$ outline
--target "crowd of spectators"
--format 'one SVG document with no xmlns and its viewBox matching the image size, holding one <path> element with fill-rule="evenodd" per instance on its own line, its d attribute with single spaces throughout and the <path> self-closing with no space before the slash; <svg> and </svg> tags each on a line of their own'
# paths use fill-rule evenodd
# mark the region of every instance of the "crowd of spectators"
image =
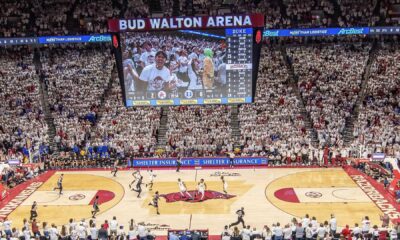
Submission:
<svg viewBox="0 0 400 240">
<path fill-rule="evenodd" d="M 276 222 L 269 226 L 265 224 L 262 229 L 258 229 L 249 225 L 240 227 L 236 226 L 225 226 L 221 234 L 221 240 L 247 240 L 262 239 L 266 240 L 277 239 L 293 240 L 312 239 L 322 239 L 326 240 L 337 239 L 378 239 L 382 240 L 391 239 L 396 239 L 400 231 L 400 224 L 395 224 L 389 227 L 389 218 L 386 214 L 381 217 L 383 223 L 372 223 L 367 215 L 361 221 L 352 227 L 343 224 L 341 228 L 334 214 L 331 214 L 330 220 L 318 220 L 316 217 L 305 214 L 304 218 L 293 218 L 288 224 L 283 224 Z M 157 237 L 144 222 L 137 223 L 132 219 L 128 221 L 126 225 L 119 222 L 115 216 L 110 220 L 105 220 L 100 224 L 93 219 L 86 221 L 85 219 L 77 220 L 71 218 L 68 223 L 57 227 L 54 223 L 40 222 L 35 218 L 31 221 L 24 219 L 22 229 L 18 229 L 13 226 L 15 223 L 7 218 L 0 222 L 0 236 L 13 239 L 48 239 L 52 240 L 63 239 L 97 239 L 104 240 L 108 239 L 129 240 L 152 240 Z M 188 239 L 186 234 L 180 237 L 172 232 L 168 237 L 171 240 Z M 198 235 L 196 239 L 202 236 Z"/>
<path fill-rule="evenodd" d="M 115 240 L 154 240 L 156 236 L 149 228 L 147 228 L 144 222 L 137 223 L 132 219 L 125 225 L 118 222 L 117 218 L 115 216 L 110 220 L 106 220 L 97 226 L 96 223 L 93 219 L 86 221 L 85 219 L 77 220 L 71 218 L 67 224 L 59 226 L 53 223 L 43 222 L 39 222 L 35 217 L 31 222 L 24 218 L 22 230 L 12 226 L 16 223 L 6 218 L 4 221 L 0 221 L 0 237 L 8 239 L 43 239 L 56 240 L 60 239 L 65 240 L 71 239 L 72 240 L 82 240 L 86 239 L 97 240 L 95 239 L 104 240 L 112 239 Z"/>
<path fill-rule="evenodd" d="M 378 21 L 380 20 L 379 15 L 375 15 L 374 12 L 378 0 L 368 0 L 360 2 L 353 0 L 337 0 L 342 14 L 338 19 L 338 25 L 343 27 L 364 26 L 375 26 Z"/>
<path fill-rule="evenodd" d="M 400 68 L 398 63 L 400 59 L 400 52 L 396 46 L 390 45 L 386 45 L 381 47 L 375 60 L 371 67 L 371 72 L 367 84 L 365 98 L 360 108 L 360 112 L 354 128 L 352 146 L 361 146 L 361 151 L 369 153 L 374 152 L 384 152 L 392 156 L 400 156 L 400 81 L 398 75 Z"/>
<path fill-rule="evenodd" d="M 101 117 L 98 122 L 94 133 L 95 135 L 94 140 L 97 145 L 105 144 L 109 143 L 112 147 L 116 148 L 118 152 L 127 152 L 134 154 L 139 152 L 154 152 L 157 142 L 157 135 L 160 123 L 161 113 L 161 107 L 138 107 L 126 108 L 124 105 L 121 87 L 118 78 L 114 78 L 113 80 L 111 89 L 105 98 L 104 107 L 101 113 Z"/>
<path fill-rule="evenodd" d="M 233 141 L 231 137 L 231 132 L 232 130 L 230 126 L 231 118 L 231 106 L 221 105 L 219 106 L 178 106 L 169 108 L 168 117 L 167 131 L 166 135 L 167 139 L 167 151 L 176 149 L 185 150 L 185 155 L 200 156 L 216 155 L 218 153 L 224 150 L 233 151 Z"/>
<path fill-rule="evenodd" d="M 138 0 L 136 1 L 128 1 L 128 3 L 126 11 L 124 13 L 125 18 L 131 17 L 142 18 L 149 17 L 149 6 L 142 0 Z M 169 9 L 165 9 L 165 13 L 168 14 L 173 10 L 169 11 L 167 10 Z M 165 5 L 171 7 L 172 5 L 172 1 L 170 1 L 167 3 L 171 5 Z"/>
<path fill-rule="evenodd" d="M 309 0 L 305 1 L 299 0 L 291 0 L 287 1 L 286 10 L 287 19 L 285 22 L 285 28 L 290 27 L 298 28 L 315 27 L 328 27 L 333 25 L 332 18 L 334 14 L 334 8 L 332 3 L 328 0 L 316 1 L 318 0 Z"/>
<path fill-rule="evenodd" d="M 80 31 L 84 32 L 93 33 L 108 33 L 108 26 L 107 21 L 111 18 L 118 18 L 122 9 L 113 6 L 115 6 L 114 0 L 85 0 L 80 2 L 75 8 L 73 13 L 73 17 L 75 20 L 79 20 L 80 27 Z M 122 6 L 122 1 L 117 1 L 118 6 Z M 133 1 L 127 1 L 130 2 L 135 2 Z"/>
<path fill-rule="evenodd" d="M 21 37 L 33 35 L 32 30 L 33 32 L 32 26 L 30 22 L 32 15 L 33 17 L 32 6 L 31 1 L 25 0 L 20 1 L 16 2 L 13 0 L 5 0 L 0 2 L 0 37 Z"/>
<path fill-rule="evenodd" d="M 33 63 L 33 53 L 29 49 L 23 48 L 14 48 L 12 49 L 0 49 L 0 83 L 1 87 L 0 92 L 0 151 L 4 154 L 22 159 L 22 154 L 26 154 L 27 149 L 33 147 L 34 150 L 38 150 L 40 146 L 48 143 L 47 125 L 45 121 L 40 100 L 39 85 L 38 77 L 35 71 L 35 67 Z"/>
<path fill-rule="evenodd" d="M 67 29 L 67 15 L 71 8 L 75 0 L 41 0 L 34 3 L 33 9 L 35 16 L 35 31 L 36 35 L 40 36 L 59 35 L 68 35 L 69 33 Z M 46 14 L 43 13 L 44 8 L 46 10 Z"/>
<path fill-rule="evenodd" d="M 298 155 L 306 154 L 315 155 L 317 154 L 312 147 L 309 132 L 306 128 L 303 117 L 300 112 L 300 102 L 294 91 L 295 85 L 289 84 L 289 75 L 281 53 L 277 50 L 264 48 L 261 54 L 258 79 L 255 100 L 254 104 L 241 106 L 239 116 L 241 135 L 240 145 L 242 146 L 243 152 L 247 152 L 251 154 L 255 152 L 261 152 L 268 153 L 272 159 L 281 160 L 290 159 L 294 162 Z"/>
<path fill-rule="evenodd" d="M 59 148 L 64 149 L 72 149 L 76 146 L 84 145 L 91 140 L 91 128 L 96 121 L 99 108 L 102 98 L 110 80 L 114 62 L 113 58 L 108 49 L 87 48 L 79 45 L 69 48 L 55 48 L 46 50 L 42 52 L 42 74 L 48 90 L 50 108 L 53 116 L 56 127 L 56 135 L 54 140 Z"/>
<path fill-rule="evenodd" d="M 24 0 L 16 2 L 11 0 L 5 0 L 0 3 L 0 37 L 77 34 L 90 33 L 107 33 L 107 22 L 108 18 L 129 17 L 143 18 L 151 16 L 173 16 L 177 11 L 183 15 L 193 14 L 198 15 L 213 15 L 238 14 L 258 12 L 266 15 L 266 28 L 299 28 L 322 27 L 348 27 L 386 25 L 398 25 L 399 0 L 386 0 L 382 1 L 374 0 L 359 1 L 353 0 L 336 0 L 332 1 L 326 0 L 319 1 L 315 0 L 291 0 L 287 1 L 271 0 L 254 1 L 232 0 L 221 0 L 217 1 L 195 0 L 192 5 L 184 1 L 160 0 L 161 12 L 153 12 L 150 5 L 155 3 L 142 0 L 138 1 L 108 0 L 104 1 L 96 0 L 58 0 L 30 1 Z M 75 28 L 76 23 L 79 28 Z"/>
<path fill-rule="evenodd" d="M 340 228 L 334 214 L 331 214 L 331 218 L 329 220 L 321 221 L 317 220 L 315 216 L 311 217 L 307 214 L 302 218 L 293 218 L 288 224 L 275 223 L 270 226 L 266 225 L 262 230 L 258 230 L 249 226 L 243 226 L 243 229 L 239 230 L 236 226 L 231 230 L 227 225 L 221 233 L 221 240 L 247 240 L 262 239 L 266 240 L 277 239 L 293 240 L 312 239 L 328 240 L 335 239 L 379 239 L 381 240 L 390 238 L 391 239 L 397 239 L 398 230 L 400 230 L 400 225 L 398 224 L 391 227 L 388 226 L 389 219 L 387 215 L 382 217 L 382 224 L 379 228 L 377 224 L 373 225 L 367 215 L 362 219 L 361 223 L 355 223 L 353 228 L 348 225 Z"/>
<path fill-rule="evenodd" d="M 1 165 L 2 170 L 0 172 L 0 183 L 8 189 L 10 189 L 20 184 L 37 176 L 42 171 L 38 168 L 34 168 L 21 166 L 17 166 Z M 7 167 L 2 167 L 5 166 Z"/>
<path fill-rule="evenodd" d="M 360 44 L 316 46 L 290 48 L 289 52 L 295 73 L 298 77 L 298 86 L 305 104 L 313 122 L 314 127 L 318 134 L 319 143 L 321 147 L 327 144 L 336 147 L 343 147 L 343 132 L 345 125 L 346 118 L 350 117 L 361 86 L 362 76 L 369 54 L 370 45 L 360 43 Z"/>
</svg>

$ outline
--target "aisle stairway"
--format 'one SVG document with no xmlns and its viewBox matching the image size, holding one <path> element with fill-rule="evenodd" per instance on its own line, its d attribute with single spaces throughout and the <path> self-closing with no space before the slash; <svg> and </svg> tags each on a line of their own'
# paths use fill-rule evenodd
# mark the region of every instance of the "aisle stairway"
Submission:
<svg viewBox="0 0 400 240">
<path fill-rule="evenodd" d="M 231 110 L 231 119 L 230 126 L 232 130 L 231 135 L 231 136 L 234 141 L 234 145 L 237 146 L 238 146 L 240 139 L 241 135 L 240 128 L 240 123 L 238 118 L 239 110 L 239 106 L 237 105 L 232 105 Z"/>
<path fill-rule="evenodd" d="M 313 126 L 314 126 L 313 121 L 310 115 L 306 110 L 304 101 L 302 97 L 299 89 L 297 84 L 298 80 L 298 76 L 295 75 L 293 67 L 289 58 L 286 51 L 286 47 L 282 46 L 280 49 L 286 65 L 288 69 L 289 77 L 290 84 L 294 90 L 294 92 L 299 100 L 300 100 L 300 113 L 302 114 L 306 127 L 306 129 L 309 134 L 311 138 L 311 143 L 314 147 L 318 147 L 319 143 L 318 136 L 316 131 Z"/>
<path fill-rule="evenodd" d="M 49 146 L 50 153 L 58 152 L 57 151 L 57 147 L 55 141 L 54 143 L 54 138 L 56 135 L 56 128 L 54 122 L 54 118 L 53 118 L 50 110 L 48 98 L 49 98 L 46 86 L 44 81 L 45 79 L 43 75 L 41 73 L 42 65 L 40 59 L 40 54 L 38 50 L 36 49 L 34 53 L 34 57 L 33 60 L 35 67 L 37 74 L 38 72 L 39 84 L 40 102 L 42 107 L 43 113 L 44 111 L 45 120 L 48 126 Z"/>
<path fill-rule="evenodd" d="M 370 74 L 371 67 L 376 58 L 377 53 L 378 51 L 378 47 L 376 42 L 375 41 L 369 53 L 369 57 L 368 59 L 362 75 L 362 79 L 360 91 L 357 97 L 357 99 L 353 107 L 352 115 L 348 118 L 346 120 L 345 127 L 343 132 L 344 142 L 345 146 L 347 146 L 352 142 L 353 138 L 354 124 L 358 118 L 360 107 L 362 103 L 365 98 L 366 91 L 367 89 L 368 81 Z"/>
<path fill-rule="evenodd" d="M 167 107 L 162 107 L 162 111 L 161 115 L 160 124 L 157 136 L 157 148 L 164 148 L 167 142 L 166 135 L 167 130 L 168 116 L 169 108 Z"/>
</svg>

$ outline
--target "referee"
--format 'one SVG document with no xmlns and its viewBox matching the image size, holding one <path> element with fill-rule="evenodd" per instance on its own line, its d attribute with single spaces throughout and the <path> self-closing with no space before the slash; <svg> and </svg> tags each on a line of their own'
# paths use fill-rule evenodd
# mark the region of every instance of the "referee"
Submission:
<svg viewBox="0 0 400 240">
<path fill-rule="evenodd" d="M 245 228 L 245 223 L 243 219 L 244 215 L 245 215 L 244 208 L 243 206 L 242 208 L 236 211 L 236 213 L 238 216 L 238 218 L 236 222 L 229 225 L 229 227 L 235 226 L 239 224 L 240 223 L 242 223 L 243 228 Z"/>
</svg>

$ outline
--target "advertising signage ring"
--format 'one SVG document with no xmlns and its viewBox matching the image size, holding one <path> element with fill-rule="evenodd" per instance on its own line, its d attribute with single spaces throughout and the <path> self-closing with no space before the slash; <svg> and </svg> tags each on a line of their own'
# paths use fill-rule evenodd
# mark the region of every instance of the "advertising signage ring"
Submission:
<svg viewBox="0 0 400 240">
<path fill-rule="evenodd" d="M 253 14 L 251 15 L 236 15 L 214 16 L 201 16 L 179 17 L 156 18 L 138 19 L 110 19 L 108 22 L 109 31 L 112 32 L 137 31 L 148 31 L 180 29 L 200 29 L 223 28 L 234 27 L 232 28 L 249 27 L 264 27 L 264 15 L 260 14 Z"/>
</svg>

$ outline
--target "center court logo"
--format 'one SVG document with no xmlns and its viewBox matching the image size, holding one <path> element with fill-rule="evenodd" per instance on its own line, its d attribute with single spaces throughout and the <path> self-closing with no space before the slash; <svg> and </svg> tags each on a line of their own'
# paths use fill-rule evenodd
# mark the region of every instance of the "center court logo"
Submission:
<svg viewBox="0 0 400 240">
<path fill-rule="evenodd" d="M 312 198 L 320 198 L 322 197 L 322 193 L 313 191 L 309 191 L 311 192 L 307 192 L 306 191 L 305 196 Z"/>
<path fill-rule="evenodd" d="M 69 200 L 74 201 L 78 201 L 84 199 L 85 199 L 85 195 L 83 194 L 75 194 L 71 196 L 70 195 Z"/>
</svg>

